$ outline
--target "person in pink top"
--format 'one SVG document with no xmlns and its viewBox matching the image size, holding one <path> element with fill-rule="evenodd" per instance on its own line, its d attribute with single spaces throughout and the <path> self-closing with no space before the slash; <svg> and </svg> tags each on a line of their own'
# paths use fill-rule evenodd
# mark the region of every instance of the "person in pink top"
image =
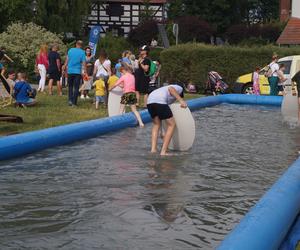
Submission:
<svg viewBox="0 0 300 250">
<path fill-rule="evenodd" d="M 36 69 L 39 73 L 40 75 L 40 79 L 39 84 L 38 91 L 44 92 L 46 80 L 47 70 L 49 66 L 48 55 L 48 46 L 44 44 L 43 46 L 42 44 L 39 52 L 36 58 Z"/>
<path fill-rule="evenodd" d="M 127 105 L 129 105 L 132 111 L 135 115 L 138 121 L 140 127 L 144 127 L 144 124 L 138 111 L 136 107 L 137 99 L 135 91 L 135 78 L 128 68 L 127 70 L 126 67 L 122 66 L 120 68 L 121 76 L 114 86 L 113 86 L 108 90 L 110 91 L 117 86 L 119 86 L 123 88 L 123 94 L 121 98 L 120 115 L 124 112 L 126 104 Z"/>
<path fill-rule="evenodd" d="M 257 66 L 254 73 L 253 71 L 253 94 L 258 95 L 260 95 L 260 81 L 259 76 L 260 68 L 258 67 Z"/>
</svg>

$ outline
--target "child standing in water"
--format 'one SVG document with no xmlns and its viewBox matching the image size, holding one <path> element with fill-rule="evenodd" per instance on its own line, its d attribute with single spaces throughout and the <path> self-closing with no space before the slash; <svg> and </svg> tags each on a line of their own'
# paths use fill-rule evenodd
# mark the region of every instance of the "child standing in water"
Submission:
<svg viewBox="0 0 300 250">
<path fill-rule="evenodd" d="M 258 95 L 260 95 L 260 81 L 259 76 L 260 68 L 258 67 L 256 67 L 255 71 L 253 73 L 253 94 Z"/>
<path fill-rule="evenodd" d="M 120 71 L 122 75 L 120 78 L 113 87 L 109 88 L 109 92 L 110 91 L 117 86 L 119 86 L 123 88 L 123 94 L 121 98 L 121 102 L 120 113 L 121 115 L 123 113 L 125 109 L 125 105 L 130 105 L 130 107 L 132 111 L 135 115 L 138 121 L 140 127 L 144 127 L 144 124 L 139 113 L 136 108 L 137 98 L 136 99 L 135 86 L 135 77 L 131 74 L 130 70 L 126 69 L 125 67 L 121 66 Z"/>
<path fill-rule="evenodd" d="M 183 99 L 183 87 L 173 84 L 174 85 L 165 86 L 155 90 L 149 95 L 147 103 L 147 107 L 153 121 L 152 135 L 151 146 L 151 152 L 156 154 L 157 150 L 157 142 L 159 133 L 161 126 L 162 121 L 165 120 L 167 127 L 166 132 L 163 139 L 163 144 L 160 155 L 164 156 L 168 155 L 167 151 L 169 144 L 174 132 L 176 124 L 171 110 L 169 106 L 171 104 L 177 100 L 180 104 L 182 108 L 187 108 L 187 104 Z"/>
</svg>

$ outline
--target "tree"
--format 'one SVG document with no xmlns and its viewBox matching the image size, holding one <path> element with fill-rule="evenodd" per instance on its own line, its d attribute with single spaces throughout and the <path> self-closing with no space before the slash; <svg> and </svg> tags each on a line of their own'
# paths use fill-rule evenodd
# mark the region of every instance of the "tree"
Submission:
<svg viewBox="0 0 300 250">
<path fill-rule="evenodd" d="M 151 0 L 144 0 L 143 3 L 143 5 L 141 10 L 139 14 L 140 23 L 143 23 L 149 21 L 153 19 L 154 11 L 151 6 L 150 1 Z"/>
<path fill-rule="evenodd" d="M 11 1 L 5 0 L 0 0 L 0 32 L 5 30 L 9 23 L 13 22 L 17 20 L 21 22 L 27 22 L 31 20 L 32 20 L 33 15 L 32 6 L 32 0 L 9 0 Z"/>
<path fill-rule="evenodd" d="M 83 19 L 86 17 L 90 9 L 91 0 L 36 0 L 36 11 L 33 10 L 33 0 L 0 0 L 0 31 L 3 31 L 10 23 L 18 21 L 21 22 L 33 22 L 46 28 L 53 32 L 59 33 L 66 32 L 71 32 L 77 34 L 81 31 Z"/>
<path fill-rule="evenodd" d="M 60 49 L 62 55 L 66 53 L 67 48 L 62 41 L 62 37 L 48 31 L 44 28 L 35 24 L 31 23 L 24 24 L 20 23 L 14 23 L 7 27 L 6 31 L 0 34 L 0 44 L 5 47 L 8 53 L 13 59 L 15 63 L 15 68 L 29 71 L 33 71 L 34 66 L 35 62 L 35 56 L 39 49 L 41 44 L 49 44 L 56 43 L 59 45 Z"/>
</svg>

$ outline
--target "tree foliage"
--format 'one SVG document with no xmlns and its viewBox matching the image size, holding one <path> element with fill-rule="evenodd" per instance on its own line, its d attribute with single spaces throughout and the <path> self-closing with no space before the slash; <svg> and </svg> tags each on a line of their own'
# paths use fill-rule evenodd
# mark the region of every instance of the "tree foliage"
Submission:
<svg viewBox="0 0 300 250">
<path fill-rule="evenodd" d="M 33 0 L 0 0 L 0 31 L 3 31 L 10 23 L 18 21 L 19 22 L 27 22 L 31 21 L 36 23 L 42 26 L 55 33 L 70 32 L 78 34 L 82 27 L 82 22 L 88 13 L 90 9 L 90 0 L 43 0 L 36 0 L 37 5 L 33 6 Z M 36 9 L 34 12 L 34 6 Z"/>
<path fill-rule="evenodd" d="M 16 68 L 20 69 L 24 69 L 27 71 L 32 71 L 35 63 L 36 54 L 38 53 L 39 49 L 42 44 L 48 44 L 56 43 L 59 45 L 60 49 L 62 55 L 66 53 L 67 49 L 62 41 L 62 37 L 48 31 L 44 28 L 40 26 L 30 23 L 25 24 L 19 23 L 14 23 L 7 27 L 7 31 L 0 34 L 0 45 L 5 47 L 10 57 L 12 57 L 15 63 Z"/>
<path fill-rule="evenodd" d="M 207 21 L 217 29 L 221 34 L 231 25 L 244 23 L 248 24 L 255 23 L 263 23 L 278 19 L 278 12 L 279 6 L 278 0 L 200 0 L 175 0 L 170 2 L 168 12 L 168 16 L 174 19 L 175 17 L 189 15 L 198 16 Z"/>
</svg>

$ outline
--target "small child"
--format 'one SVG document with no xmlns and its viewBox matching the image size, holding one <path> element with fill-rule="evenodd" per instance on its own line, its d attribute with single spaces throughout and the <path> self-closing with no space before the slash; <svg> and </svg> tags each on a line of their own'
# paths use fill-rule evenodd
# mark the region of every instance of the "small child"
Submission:
<svg viewBox="0 0 300 250">
<path fill-rule="evenodd" d="M 105 87 L 105 83 L 103 78 L 100 78 L 94 82 L 93 85 L 95 88 L 95 95 L 96 99 L 95 106 L 96 104 L 96 109 L 99 109 L 99 103 L 105 103 L 105 98 L 106 94 Z"/>
<path fill-rule="evenodd" d="M 260 81 L 259 76 L 260 68 L 258 67 L 256 67 L 255 71 L 253 73 L 253 94 L 256 95 L 260 95 Z"/>
<path fill-rule="evenodd" d="M 117 86 L 119 86 L 123 88 L 123 94 L 121 98 L 120 114 L 122 114 L 123 113 L 125 109 L 125 105 L 130 105 L 130 107 L 132 111 L 135 115 L 138 121 L 140 127 L 144 127 L 144 124 L 138 111 L 137 110 L 136 106 L 137 100 L 135 91 L 135 77 L 131 73 L 128 68 L 127 70 L 125 67 L 121 66 L 120 71 L 122 75 L 120 79 L 118 80 L 114 86 L 109 88 L 109 92 L 110 91 Z"/>
<path fill-rule="evenodd" d="M 109 90 L 111 88 L 115 85 L 119 78 L 116 74 L 116 69 L 114 68 L 112 68 L 112 73 L 108 80 L 108 86 Z"/>
</svg>

